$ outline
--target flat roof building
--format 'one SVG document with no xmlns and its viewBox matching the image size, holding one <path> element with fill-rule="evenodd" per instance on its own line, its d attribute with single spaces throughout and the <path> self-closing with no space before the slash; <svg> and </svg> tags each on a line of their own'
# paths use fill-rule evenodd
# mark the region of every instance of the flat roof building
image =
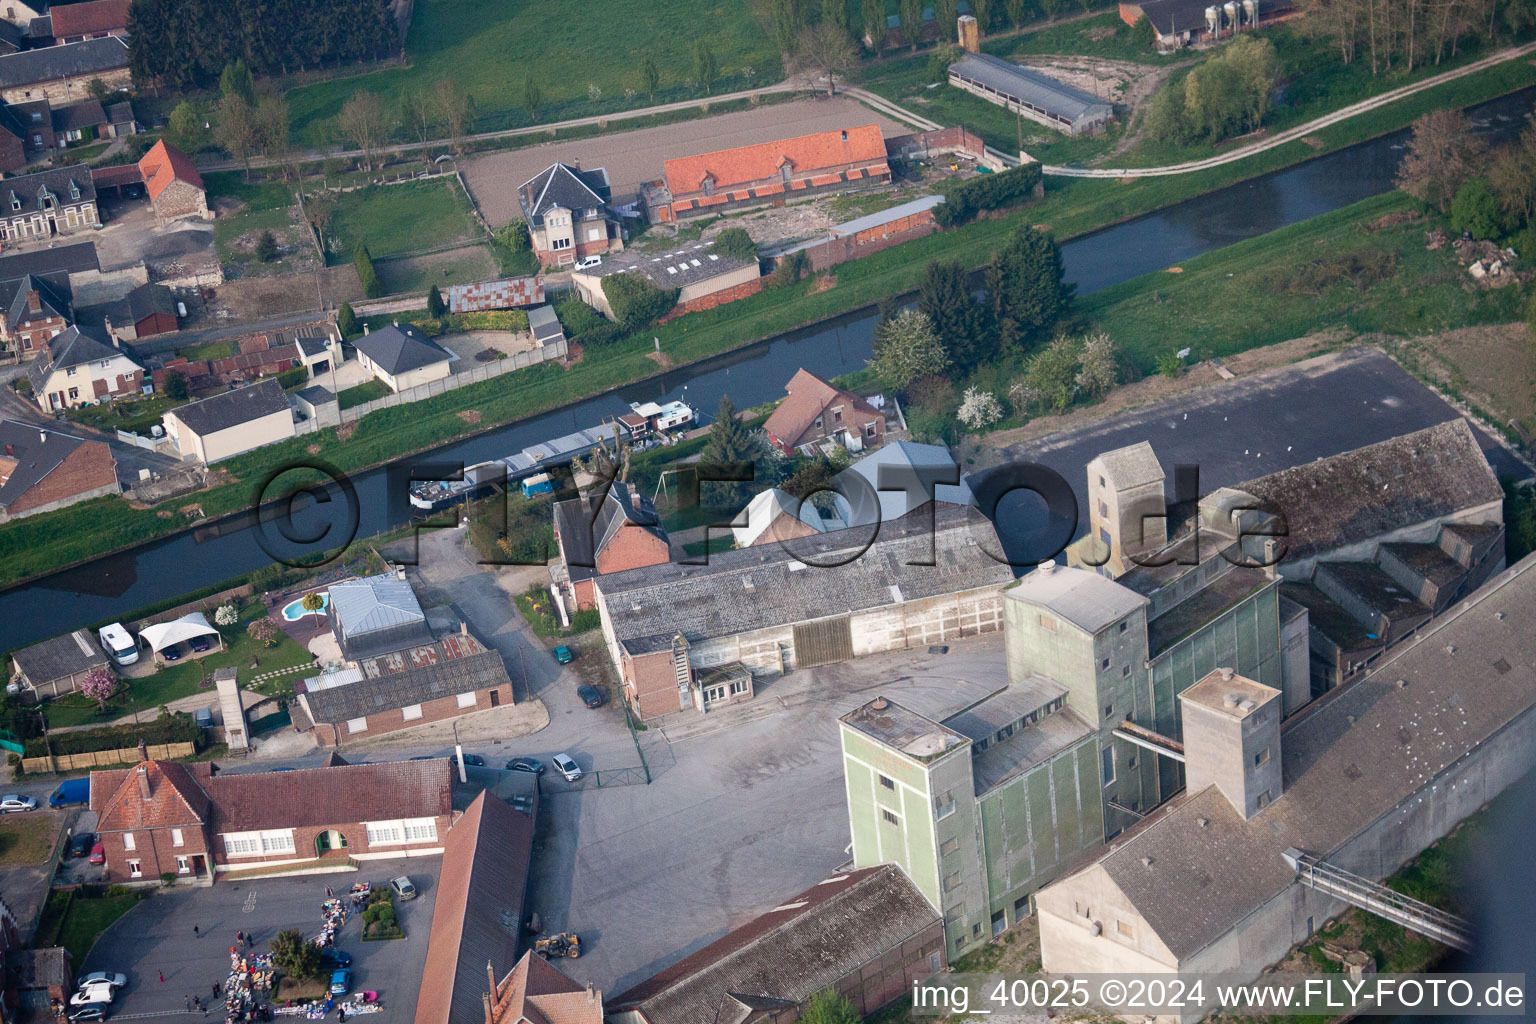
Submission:
<svg viewBox="0 0 1536 1024">
<path fill-rule="evenodd" d="M 1006 61 L 986 53 L 967 53 L 947 70 L 950 84 L 1068 135 L 1082 135 L 1101 129 L 1113 116 L 1113 104 L 1051 77 L 1043 72 Z"/>
</svg>

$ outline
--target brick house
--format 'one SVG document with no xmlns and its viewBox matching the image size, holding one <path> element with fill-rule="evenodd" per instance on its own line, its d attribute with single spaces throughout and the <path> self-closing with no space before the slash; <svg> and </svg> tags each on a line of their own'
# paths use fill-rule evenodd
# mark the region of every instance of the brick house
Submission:
<svg viewBox="0 0 1536 1024">
<path fill-rule="evenodd" d="M 138 162 L 148 195 L 157 217 L 161 222 L 183 217 L 194 217 L 205 220 L 213 220 L 213 213 L 208 209 L 204 184 L 192 160 L 185 153 L 161 140 L 156 143 Z"/>
<path fill-rule="evenodd" d="M 773 443 L 787 455 L 809 448 L 818 448 L 828 440 L 854 452 L 878 446 L 885 440 L 886 416 L 863 399 L 830 384 L 802 367 L 786 385 L 787 396 L 765 422 L 764 428 Z"/>
<path fill-rule="evenodd" d="M 99 496 L 121 493 L 111 447 L 102 441 L 85 439 L 51 429 L 9 420 L 0 421 L 0 522 L 48 511 Z"/>
<path fill-rule="evenodd" d="M 611 189 L 605 168 L 587 170 L 557 162 L 518 187 L 518 199 L 530 236 L 533 252 L 544 266 L 567 266 L 587 256 L 622 248 L 620 225 L 608 214 Z"/>
<path fill-rule="evenodd" d="M 89 94 L 90 81 L 98 78 L 111 90 L 131 88 L 127 41 L 120 37 L 103 37 L 62 45 L 40 47 L 0 56 L 0 100 L 11 104 L 40 99 L 63 105 Z"/>
<path fill-rule="evenodd" d="M 91 772 L 90 807 L 98 816 L 97 833 L 106 851 L 106 876 L 113 884 L 156 880 L 167 874 L 211 884 L 218 873 L 256 868 L 324 866 L 337 859 L 361 860 L 441 854 L 442 840 L 452 822 L 452 766 L 448 759 L 352 765 L 335 756 L 325 766 L 280 772 L 222 773 L 211 763 L 182 764 L 148 759 L 131 768 Z"/>
<path fill-rule="evenodd" d="M 554 503 L 553 510 L 554 532 L 560 555 L 557 583 L 576 610 L 596 608 L 593 581 L 597 575 L 666 563 L 670 558 L 669 539 L 652 504 L 623 481 L 616 481 L 605 491 Z"/>
<path fill-rule="evenodd" d="M 423 645 L 362 659 L 351 666 L 306 679 L 296 683 L 295 725 L 303 730 L 307 720 L 318 743 L 335 746 L 365 733 L 368 737 L 514 703 L 513 687 L 499 652 L 486 647 L 465 631 Z"/>
<path fill-rule="evenodd" d="M 52 153 L 55 147 L 52 110 L 46 98 L 33 101 L 0 105 L 0 171 L 12 175 L 21 173 L 30 161 Z"/>
<path fill-rule="evenodd" d="M 67 234 L 100 226 L 91 168 L 75 165 L 19 176 L 0 182 L 0 241 L 47 238 L 57 234 Z"/>
<path fill-rule="evenodd" d="M 139 393 L 145 378 L 143 368 L 124 351 L 92 333 L 75 325 L 48 339 L 43 354 L 29 372 L 35 399 L 44 412 L 50 413 L 80 405 Z"/>
<path fill-rule="evenodd" d="M 67 294 L 48 282 L 30 274 L 20 279 L 0 283 L 0 310 L 0 344 L 17 353 L 21 359 L 27 359 L 44 350 L 48 339 L 58 336 L 68 327 L 71 308 Z"/>
<path fill-rule="evenodd" d="M 766 205 L 776 205 L 831 192 L 843 192 L 887 184 L 892 180 L 885 145 L 878 123 L 668 160 L 664 163 L 664 178 L 645 187 L 643 197 L 651 221 L 668 223 Z"/>
<path fill-rule="evenodd" d="M 55 146 L 60 150 L 68 149 L 69 144 L 92 141 L 102 136 L 107 123 L 107 115 L 101 103 L 93 99 L 87 99 L 70 105 L 53 108 L 50 114 Z"/>
<path fill-rule="evenodd" d="M 697 1024 L 702 1021 L 731 1021 L 737 1024 L 794 1024 L 814 994 L 829 989 L 847 997 L 861 1019 L 908 992 L 917 979 L 944 969 L 946 960 L 942 918 L 912 882 L 896 865 L 884 865 L 831 876 L 608 1001 L 607 1020 L 612 1024 Z"/>
<path fill-rule="evenodd" d="M 82 2 L 51 6 L 50 10 L 52 32 L 57 45 L 110 36 L 126 36 L 130 0 L 86 0 Z"/>
</svg>

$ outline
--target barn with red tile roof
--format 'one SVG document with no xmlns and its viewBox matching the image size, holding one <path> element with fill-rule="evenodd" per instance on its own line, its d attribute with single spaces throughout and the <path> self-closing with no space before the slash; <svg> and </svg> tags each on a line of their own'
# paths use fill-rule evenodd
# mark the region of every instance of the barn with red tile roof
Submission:
<svg viewBox="0 0 1536 1024">
<path fill-rule="evenodd" d="M 665 178 L 645 188 L 645 200 L 652 221 L 670 222 L 814 196 L 887 184 L 892 180 L 885 144 L 879 125 L 870 124 L 665 161 Z"/>
<path fill-rule="evenodd" d="M 206 220 L 213 220 L 213 213 L 207 208 L 205 185 L 192 160 L 185 153 L 161 140 L 154 145 L 137 163 L 158 220 L 166 221 L 183 217 L 196 217 Z"/>
<path fill-rule="evenodd" d="M 94 38 L 126 35 L 128 12 L 131 0 L 88 0 L 84 2 L 52 6 L 50 10 L 52 33 L 57 44 L 71 43 Z"/>
</svg>

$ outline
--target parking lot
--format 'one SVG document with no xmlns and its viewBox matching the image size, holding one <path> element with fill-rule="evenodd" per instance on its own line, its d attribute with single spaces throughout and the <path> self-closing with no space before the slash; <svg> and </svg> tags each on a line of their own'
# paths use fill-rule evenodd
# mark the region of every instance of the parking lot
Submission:
<svg viewBox="0 0 1536 1024">
<path fill-rule="evenodd" d="M 258 953 L 278 931 L 295 927 L 311 937 L 319 933 L 326 885 L 342 892 L 361 879 L 381 884 L 398 875 L 408 874 L 419 890 L 416 900 L 395 903 L 405 939 L 362 942 L 360 914 L 350 914 L 336 945 L 352 956 L 353 991 L 374 990 L 394 1020 L 408 1019 L 414 1012 L 424 965 L 440 860 L 436 857 L 365 862 L 362 871 L 220 882 L 211 887 L 157 890 L 108 928 L 76 973 L 98 971 L 124 972 L 130 980 L 113 1008 L 113 1017 L 185 1013 L 188 996 L 198 996 L 207 1005 L 215 983 L 222 985 L 228 973 L 230 948 L 238 930 L 251 933 Z M 217 1020 L 224 1010 L 220 1001 L 209 1017 Z"/>
</svg>

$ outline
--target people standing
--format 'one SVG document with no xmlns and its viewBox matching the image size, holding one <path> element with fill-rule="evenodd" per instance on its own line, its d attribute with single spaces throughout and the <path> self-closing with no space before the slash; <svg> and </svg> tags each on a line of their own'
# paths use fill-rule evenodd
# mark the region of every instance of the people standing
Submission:
<svg viewBox="0 0 1536 1024">
<path fill-rule="evenodd" d="M 190 1012 L 192 1008 L 192 999 L 189 993 L 185 998 L 185 1008 L 186 1012 Z"/>
<path fill-rule="evenodd" d="M 200 929 L 198 925 L 194 924 L 194 937 L 200 937 Z"/>
<path fill-rule="evenodd" d="M 158 979 L 159 977 L 159 982 L 163 984 L 165 982 L 165 978 L 162 971 L 157 971 Z"/>
<path fill-rule="evenodd" d="M 245 935 L 242 929 L 241 931 L 237 931 L 236 938 L 236 948 L 244 948 Z"/>
</svg>

